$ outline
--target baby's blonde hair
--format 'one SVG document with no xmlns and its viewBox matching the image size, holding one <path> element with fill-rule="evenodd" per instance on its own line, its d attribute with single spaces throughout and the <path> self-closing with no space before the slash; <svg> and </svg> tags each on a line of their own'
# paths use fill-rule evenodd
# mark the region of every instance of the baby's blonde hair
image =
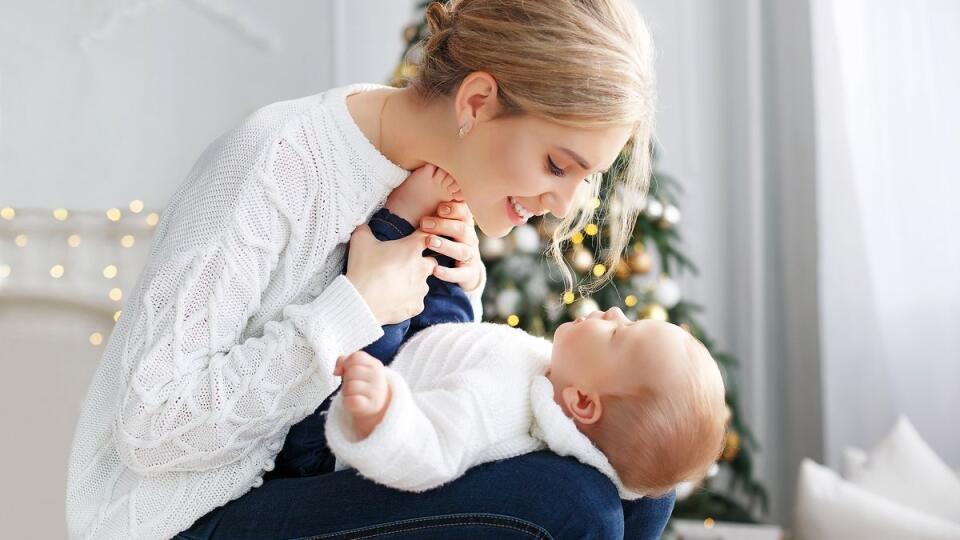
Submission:
<svg viewBox="0 0 960 540">
<path fill-rule="evenodd" d="M 641 376 L 637 385 L 630 393 L 618 395 L 601 395 L 602 413 L 596 424 L 580 426 L 582 430 L 606 456 L 626 487 L 656 498 L 667 493 L 680 481 L 701 479 L 721 454 L 729 414 L 725 401 L 725 386 L 717 364 L 705 346 L 691 334 L 686 333 L 686 358 L 677 359 L 684 367 L 683 388 L 672 393 L 644 384 Z"/>
<path fill-rule="evenodd" d="M 618 125 L 632 125 L 632 132 L 622 152 L 622 172 L 612 169 L 607 173 L 619 179 L 624 198 L 616 224 L 611 228 L 611 249 L 604 250 L 606 271 L 589 285 L 578 287 L 582 295 L 590 294 L 603 286 L 610 279 L 632 235 L 633 228 L 649 186 L 651 171 L 651 145 L 656 103 L 652 38 L 643 19 L 629 0 L 452 0 L 429 4 L 426 13 L 430 36 L 419 45 L 422 56 L 415 73 L 406 81 L 426 100 L 439 95 L 452 96 L 466 75 L 477 70 L 489 73 L 497 82 L 503 118 L 528 114 L 574 128 L 602 128 Z M 589 185 L 578 190 L 573 210 L 560 220 L 547 251 L 563 274 L 566 290 L 573 289 L 573 275 L 564 258 L 562 244 L 594 219 L 592 200 L 601 193 L 601 173 L 594 173 Z M 608 199 L 617 190 L 607 189 Z"/>
</svg>

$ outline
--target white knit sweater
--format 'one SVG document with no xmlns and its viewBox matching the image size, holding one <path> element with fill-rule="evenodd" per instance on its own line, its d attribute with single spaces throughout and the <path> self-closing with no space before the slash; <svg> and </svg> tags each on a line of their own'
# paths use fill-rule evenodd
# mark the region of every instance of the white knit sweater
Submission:
<svg viewBox="0 0 960 540">
<path fill-rule="evenodd" d="M 262 484 L 262 473 L 271 469 L 290 426 L 314 411 L 341 383 L 332 373 L 336 357 L 361 349 L 384 334 L 369 307 L 341 272 L 345 247 L 352 231 L 385 204 L 388 194 L 410 174 L 385 157 L 365 137 L 348 112 L 345 97 L 351 93 L 384 87 L 362 82 L 264 106 L 213 142 L 201 155 L 162 213 L 147 261 L 135 288 L 130 292 L 89 387 L 74 434 L 68 469 L 66 516 L 70 538 L 135 539 L 170 538 L 213 509 Z M 476 318 L 480 321 L 482 286 L 469 293 Z"/>
<path fill-rule="evenodd" d="M 337 458 L 336 471 L 351 466 L 361 475 L 386 486 L 411 491 L 425 491 L 457 478 L 474 465 L 524 454 L 547 447 L 556 454 L 571 456 L 600 470 L 617 486 L 621 499 L 634 500 L 643 495 L 626 488 L 604 454 L 575 425 L 554 400 L 553 384 L 544 376 L 550 364 L 552 342 L 506 325 L 487 322 L 439 324 L 422 330 L 402 345 L 391 364 L 385 368 L 393 396 L 382 420 L 366 438 L 359 440 L 339 393 L 331 402 L 325 427 L 328 446 Z"/>
</svg>

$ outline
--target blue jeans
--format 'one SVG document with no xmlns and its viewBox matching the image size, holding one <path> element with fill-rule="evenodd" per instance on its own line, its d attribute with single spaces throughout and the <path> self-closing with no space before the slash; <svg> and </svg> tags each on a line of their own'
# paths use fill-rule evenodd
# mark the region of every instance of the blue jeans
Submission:
<svg viewBox="0 0 960 540">
<path fill-rule="evenodd" d="M 388 537 L 392 539 L 473 538 L 539 538 L 654 539 L 660 537 L 674 506 L 675 494 L 660 499 L 620 500 L 613 484 L 601 472 L 574 459 L 545 450 L 472 467 L 463 477 L 423 493 L 394 490 L 361 477 L 351 469 L 334 472 L 335 459 L 326 444 L 324 433 L 325 414 L 336 391 L 310 415 L 291 427 L 281 451 L 275 458 L 275 468 L 264 475 L 264 484 L 202 517 L 177 537 L 183 540 L 278 538 L 282 539 Z M 471 304 L 460 287 L 430 275 L 423 311 L 411 320 L 383 326 L 384 336 L 362 349 L 389 365 L 400 345 L 420 329 L 444 322 L 470 322 L 473 317 Z M 411 234 L 415 227 L 382 207 L 372 217 L 368 225 L 380 241 L 394 240 Z M 453 267 L 453 258 L 426 249 L 424 255 L 434 256 L 442 266 Z"/>
</svg>

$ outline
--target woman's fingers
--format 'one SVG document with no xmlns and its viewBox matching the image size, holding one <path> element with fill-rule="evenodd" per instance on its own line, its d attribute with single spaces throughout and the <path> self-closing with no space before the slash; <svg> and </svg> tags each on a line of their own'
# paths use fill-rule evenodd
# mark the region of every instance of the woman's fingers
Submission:
<svg viewBox="0 0 960 540">
<path fill-rule="evenodd" d="M 432 250 L 449 256 L 460 261 L 468 261 L 475 256 L 475 249 L 469 245 L 433 235 L 427 239 L 427 247 Z"/>
</svg>

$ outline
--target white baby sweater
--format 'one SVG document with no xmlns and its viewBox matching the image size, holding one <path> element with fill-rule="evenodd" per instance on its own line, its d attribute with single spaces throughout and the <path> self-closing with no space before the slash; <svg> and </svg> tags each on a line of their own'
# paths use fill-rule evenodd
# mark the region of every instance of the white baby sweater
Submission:
<svg viewBox="0 0 960 540">
<path fill-rule="evenodd" d="M 68 468 L 66 515 L 70 538 L 123 539 L 168 539 L 213 509 L 260 485 L 291 425 L 313 412 L 341 383 L 332 373 L 336 357 L 361 349 L 384 335 L 381 327 L 353 285 L 341 273 L 350 233 L 383 206 L 390 192 L 410 174 L 385 157 L 365 137 L 346 108 L 346 95 L 384 86 L 364 83 L 333 88 L 314 95 L 273 103 L 256 110 L 204 150 L 161 214 L 147 262 L 134 289 L 130 291 L 89 387 L 73 437 Z M 482 286 L 468 293 L 479 321 Z"/>
<path fill-rule="evenodd" d="M 524 454 L 547 447 L 559 455 L 571 456 L 602 471 L 617 486 L 621 499 L 635 500 L 643 495 L 626 488 L 604 454 L 582 433 L 554 400 L 553 384 L 544 376 L 550 364 L 552 342 L 507 325 L 485 322 L 440 324 L 421 330 L 402 345 L 391 364 L 385 368 L 393 396 L 382 420 L 366 438 L 359 441 L 348 412 L 343 407 L 342 393 L 335 396 L 330 405 L 325 430 L 328 445 L 337 458 L 336 471 L 352 466 L 360 475 L 397 490 L 424 491 L 457 478 L 474 465 Z"/>
</svg>

